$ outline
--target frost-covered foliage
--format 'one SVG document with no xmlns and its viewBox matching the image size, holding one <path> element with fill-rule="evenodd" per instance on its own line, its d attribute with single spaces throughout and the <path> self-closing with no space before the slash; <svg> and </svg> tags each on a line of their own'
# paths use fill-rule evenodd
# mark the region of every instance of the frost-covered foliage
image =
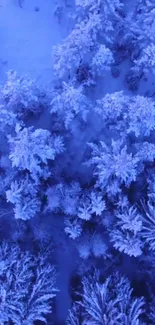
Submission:
<svg viewBox="0 0 155 325">
<path fill-rule="evenodd" d="M 91 256 L 98 258 L 103 257 L 101 258 L 105 259 L 109 256 L 108 253 L 108 249 L 107 245 L 103 236 L 103 234 L 100 235 L 99 233 L 94 233 L 91 237 L 89 234 L 83 235 L 82 239 L 79 240 L 77 248 L 80 256 L 83 259 L 87 259 Z"/>
<path fill-rule="evenodd" d="M 120 251 L 125 253 L 130 256 L 134 256 L 136 257 L 141 255 L 142 253 L 142 249 L 143 245 L 141 236 L 142 224 L 142 216 L 138 213 L 137 209 L 128 205 L 126 206 L 120 210 L 116 211 L 116 221 L 114 230 L 110 233 L 110 237 L 112 242 L 113 242 L 114 247 Z"/>
<path fill-rule="evenodd" d="M 10 189 L 6 191 L 6 194 L 7 202 L 10 202 L 15 205 L 14 210 L 14 215 L 16 219 L 19 219 L 26 220 L 30 219 L 36 215 L 36 213 L 39 213 L 41 205 L 41 200 L 38 195 L 38 191 L 37 187 L 34 183 L 34 181 L 30 180 L 28 176 L 24 179 L 22 179 L 18 181 L 15 180 L 15 181 L 11 183 L 11 187 Z"/>
<path fill-rule="evenodd" d="M 129 122 L 128 133 L 134 132 L 132 133 L 134 133 L 136 137 L 141 136 L 149 136 L 151 131 L 155 129 L 155 105 L 153 101 L 149 98 L 141 96 L 135 96 L 131 101 L 129 105 L 129 113 L 128 111 Z"/>
<path fill-rule="evenodd" d="M 143 215 L 142 222 L 142 236 L 145 240 L 148 245 L 149 249 L 154 251 L 155 249 L 155 217 L 154 212 L 155 206 L 154 202 L 155 194 L 154 190 L 155 184 L 155 180 L 154 175 L 152 175 L 152 179 L 149 182 L 149 190 L 148 196 L 149 198 L 147 204 L 144 202 L 143 201 L 141 202 Z"/>
<path fill-rule="evenodd" d="M 123 145 L 123 141 L 116 141 L 112 140 L 111 144 L 112 145 L 108 147 L 102 140 L 99 145 L 88 143 L 92 150 L 92 158 L 88 161 L 87 165 L 94 165 L 94 175 L 97 179 L 97 186 L 103 189 L 110 183 L 113 183 L 114 179 L 118 179 L 120 185 L 124 183 L 127 187 L 130 186 L 131 182 L 136 180 L 137 170 L 138 158 L 131 153 L 128 153 L 127 146 Z"/>
<path fill-rule="evenodd" d="M 81 325 L 80 314 L 80 309 L 78 305 L 74 304 L 70 310 L 69 309 L 69 314 L 66 321 L 66 325 Z"/>
<path fill-rule="evenodd" d="M 91 203 L 89 197 L 85 197 L 84 195 L 84 201 L 83 199 L 78 209 L 78 217 L 83 220 L 87 221 L 91 219 L 92 215 L 91 210 Z"/>
<path fill-rule="evenodd" d="M 47 165 L 49 160 L 55 160 L 55 157 L 60 153 L 64 151 L 64 146 L 62 138 L 59 136 L 52 136 L 48 130 L 40 129 L 36 129 L 36 130 L 32 127 L 26 128 L 22 128 L 18 125 L 16 125 L 16 136 L 8 136 L 8 141 L 10 145 L 10 153 L 9 157 L 12 162 L 12 167 L 16 167 L 20 170 L 26 170 L 30 172 L 32 178 L 38 181 L 38 177 L 48 178 L 50 172 Z"/>
<path fill-rule="evenodd" d="M 147 165 L 147 162 L 153 163 L 155 158 L 155 147 L 154 143 L 146 142 L 144 140 L 143 145 L 140 143 L 135 144 L 135 146 L 134 146 L 137 152 L 137 157 L 139 158 L 139 162 L 141 162 L 142 163 L 141 168 L 143 169 L 146 162 Z"/>
<path fill-rule="evenodd" d="M 94 107 L 95 111 L 101 116 L 105 125 L 109 127 L 112 131 L 114 130 L 121 132 L 121 136 L 125 136 L 127 134 L 133 133 L 137 137 L 142 136 L 146 136 L 150 135 L 150 132 L 155 129 L 155 105 L 153 100 L 149 98 L 142 96 L 137 95 L 132 97 L 127 96 L 122 92 L 117 92 L 110 94 L 106 94 L 103 98 L 96 101 L 96 106 Z"/>
<path fill-rule="evenodd" d="M 82 241 L 81 239 L 80 242 L 79 242 L 77 247 L 79 255 L 82 259 L 86 260 L 90 257 L 91 253 L 91 242 L 90 235 L 89 237 L 87 233 L 86 237 L 85 235 Z"/>
<path fill-rule="evenodd" d="M 0 105 L 0 132 L 4 134 L 5 136 L 13 131 L 14 131 L 17 121 L 17 115 L 12 112 L 7 110 L 7 107 L 4 105 Z"/>
<path fill-rule="evenodd" d="M 62 44 L 53 47 L 53 65 L 55 74 L 61 78 L 65 77 L 67 75 L 71 75 L 80 65 L 81 61 L 85 61 L 88 56 L 90 55 L 90 51 L 95 47 L 96 40 L 98 32 L 102 30 L 102 24 L 100 16 L 94 13 L 95 14 L 90 14 L 89 20 L 83 21 L 76 24 L 73 30 L 65 40 Z"/>
<path fill-rule="evenodd" d="M 92 191 L 92 192 L 84 194 L 79 202 L 78 215 L 79 218 L 87 221 L 88 219 L 89 221 L 94 213 L 97 216 L 101 216 L 102 213 L 105 209 L 106 211 L 106 206 L 103 196 L 100 192 L 96 191 Z"/>
<path fill-rule="evenodd" d="M 65 221 L 65 229 L 64 227 L 65 232 L 70 238 L 74 240 L 80 236 L 82 232 L 82 227 L 78 219 L 74 219 L 68 218 Z"/>
<path fill-rule="evenodd" d="M 99 76 L 104 74 L 104 71 L 108 71 L 109 70 L 111 65 L 114 61 L 113 55 L 111 51 L 107 48 L 106 47 L 105 45 L 101 44 L 99 47 L 98 51 L 97 51 L 92 60 L 92 69 L 93 75 L 97 75 Z"/>
<path fill-rule="evenodd" d="M 98 11 L 100 8 L 100 10 L 104 10 L 104 13 L 107 15 L 112 13 L 116 14 L 116 10 L 120 9 L 124 6 L 123 5 L 120 0 L 114 0 L 111 4 L 110 0 L 105 0 L 103 5 L 102 0 L 98 0 L 94 2 L 94 0 L 76 0 L 77 11 L 78 10 L 86 10 L 87 12 L 88 8 L 90 11 Z"/>
<path fill-rule="evenodd" d="M 70 216 L 76 215 L 78 207 L 80 192 L 81 194 L 81 189 L 80 184 L 76 182 L 72 182 L 71 184 L 63 184 L 61 183 L 49 188 L 46 193 L 48 201 L 48 207 L 47 205 L 48 210 L 55 212 L 58 211 L 62 211 L 67 215 L 72 215 Z"/>
<path fill-rule="evenodd" d="M 83 221 L 87 221 L 91 219 L 93 215 L 97 216 L 101 216 L 102 212 L 106 210 L 106 206 L 105 201 L 102 194 L 98 191 L 83 191 L 83 194 L 79 183 L 75 182 L 70 183 L 72 184 L 63 184 L 61 183 L 49 188 L 46 193 L 48 202 L 47 208 L 49 211 L 56 212 L 60 211 L 66 215 L 71 217 L 75 216 L 76 218 L 73 222 L 67 219 L 66 223 L 67 227 L 65 231 L 69 233 L 74 230 L 76 235 L 70 234 L 71 238 L 72 237 L 76 236 L 81 233 L 81 226 L 78 227 L 77 222 L 77 217 Z"/>
<path fill-rule="evenodd" d="M 146 74 L 150 71 L 151 72 L 155 73 L 155 44 L 150 44 L 152 45 L 148 45 L 143 51 L 143 55 L 138 59 L 134 61 L 134 62 L 136 66 L 133 68 L 135 71 L 140 70 L 140 72 L 142 72 Z"/>
<path fill-rule="evenodd" d="M 51 108 L 50 112 L 53 113 L 57 113 L 59 117 L 62 120 L 64 120 L 65 126 L 67 128 L 69 128 L 70 124 L 71 124 L 73 119 L 77 118 L 80 115 L 85 122 L 87 118 L 87 114 L 90 112 L 91 106 L 90 102 L 86 96 L 84 95 L 82 86 L 76 88 L 72 85 L 68 84 L 64 82 L 61 88 L 57 92 L 53 91 L 53 98 L 51 102 Z"/>
<path fill-rule="evenodd" d="M 24 118 L 30 114 L 39 114 L 42 110 L 42 109 L 45 104 L 45 94 L 37 87 L 36 82 L 25 77 L 20 77 L 17 73 L 17 72 L 12 70 L 7 73 L 7 80 L 5 84 L 1 87 L 0 92 L 0 98 L 4 100 L 5 103 L 8 110 L 12 110 L 15 114 L 16 113 L 19 118 Z"/>
<path fill-rule="evenodd" d="M 136 41 L 137 45 L 139 45 L 141 49 L 143 49 L 149 44 L 154 43 L 155 39 L 154 31 L 155 29 L 155 25 L 154 21 L 155 16 L 154 1 L 146 0 L 137 0 L 136 2 L 135 11 L 134 9 L 131 15 L 130 13 L 129 20 L 130 24 L 130 29 L 134 36 L 136 36 Z"/>
<path fill-rule="evenodd" d="M 83 288 L 82 299 L 79 303 L 83 308 L 83 316 L 86 321 L 86 324 L 101 325 L 115 325 L 120 324 L 133 325 L 137 324 L 138 325 L 142 324 L 140 319 L 143 312 L 143 308 L 144 302 L 143 298 L 132 298 L 132 289 L 128 280 L 124 277 L 122 277 L 117 273 L 107 278 L 103 284 L 100 280 L 99 274 L 97 270 L 93 276 L 85 277 L 82 280 Z"/>
<path fill-rule="evenodd" d="M 8 156 L 8 154 L 5 154 L 0 157 L 0 190 L 0 196 L 6 198 L 5 191 L 10 188 L 11 183 L 14 179 L 16 177 L 17 171 L 16 173 L 15 169 L 12 169 L 11 162 Z"/>
<path fill-rule="evenodd" d="M 112 32 L 114 32 L 114 28 L 116 21 L 122 20 L 121 19 L 121 15 L 119 14 L 123 9 L 123 3 L 119 0 L 115 0 L 112 2 L 109 0 L 105 0 L 104 2 L 101 0 L 94 1 L 92 0 L 91 1 L 87 0 L 81 1 L 83 0 L 76 0 L 76 7 L 78 16 L 78 20 L 80 21 L 85 18 L 88 12 L 90 13 L 94 13 L 100 16 L 102 20 L 103 23 L 104 21 L 103 27 L 104 33 L 104 37 L 107 41 L 111 42 L 112 40 Z"/>
<path fill-rule="evenodd" d="M 137 0 L 134 7 L 130 12 L 126 21 L 128 27 L 126 33 L 124 33 L 124 39 L 129 40 L 131 45 L 133 43 L 138 55 L 136 55 L 136 59 L 133 61 L 134 65 L 133 69 L 136 71 L 140 69 L 145 73 L 147 73 L 149 69 L 154 71 L 154 57 L 155 33 L 155 14 L 154 1 L 144 0 Z"/>
<path fill-rule="evenodd" d="M 93 235 L 92 242 L 92 252 L 95 257 L 100 257 L 107 258 L 108 254 L 107 255 L 108 249 L 108 248 L 103 237 L 97 233 Z"/>
<path fill-rule="evenodd" d="M 92 215 L 94 212 L 96 215 L 97 216 L 101 216 L 102 212 L 106 209 L 106 206 L 105 201 L 104 201 L 102 196 L 101 193 L 95 192 L 96 191 L 92 192 L 91 192 L 90 196 L 91 204 L 91 211 Z"/>
<path fill-rule="evenodd" d="M 51 302 L 56 293 L 55 283 L 56 277 L 55 268 L 49 265 L 45 265 L 43 258 L 34 257 L 28 252 L 22 252 L 19 246 L 10 244 L 3 242 L 0 246 L 0 291 L 1 295 L 0 304 L 0 320 L 2 325 L 8 324 L 21 325 L 34 325 L 34 322 L 39 320 L 46 323 L 46 317 L 51 311 Z"/>
<path fill-rule="evenodd" d="M 154 314 L 155 308 L 155 297 L 153 297 L 153 300 L 151 302 L 149 306 L 149 312 L 148 316 L 149 320 L 149 324 L 153 325 L 155 320 L 155 312 Z M 68 324 L 70 325 L 70 323 Z"/>
<path fill-rule="evenodd" d="M 121 118 L 123 114 L 125 110 L 126 112 L 126 107 L 128 100 L 127 96 L 124 95 L 123 91 L 118 91 L 120 92 L 110 93 L 112 94 L 107 93 L 103 98 L 97 100 L 94 109 L 97 113 L 101 115 L 105 123 L 109 123 L 109 124 L 113 122 L 113 123 L 117 120 L 121 119 Z"/>
<path fill-rule="evenodd" d="M 98 49 L 99 40 L 102 36 L 103 41 L 111 43 L 115 37 L 112 35 L 116 34 L 116 29 L 113 27 L 121 20 L 121 16 L 118 11 L 123 9 L 123 4 L 119 0 L 115 0 L 113 4 L 108 0 L 103 3 L 100 1 L 87 1 L 83 2 L 81 1 L 77 1 L 76 6 L 77 10 L 76 21 L 74 28 L 64 41 L 63 43 L 57 46 L 53 47 L 53 64 L 54 70 L 56 75 L 60 78 L 66 77 L 68 74 L 73 76 L 73 75 L 80 64 L 80 62 L 88 62 L 93 58 L 96 51 L 96 46 Z M 112 55 L 109 49 L 102 44 L 99 51 L 96 55 L 93 64 L 98 65 L 98 70 L 102 63 L 104 66 L 109 65 L 112 60 Z M 104 53 L 104 58 L 100 57 Z M 109 19 L 113 17 L 113 20 Z"/>
</svg>

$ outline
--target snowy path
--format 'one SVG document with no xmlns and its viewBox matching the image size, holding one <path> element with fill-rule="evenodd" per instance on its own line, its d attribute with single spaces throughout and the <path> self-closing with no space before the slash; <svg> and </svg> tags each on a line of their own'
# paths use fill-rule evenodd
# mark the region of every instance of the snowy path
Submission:
<svg viewBox="0 0 155 325">
<path fill-rule="evenodd" d="M 79 258 L 77 251 L 73 244 L 73 241 L 65 234 L 64 229 L 63 216 L 59 216 L 55 217 L 48 213 L 46 217 L 51 221 L 52 234 L 52 239 L 54 247 L 54 259 L 58 274 L 57 275 L 56 287 L 60 290 L 56 293 L 55 314 L 57 325 L 65 324 L 66 319 L 68 315 L 68 310 L 71 306 L 70 287 L 70 281 L 73 274 L 76 270 L 78 268 Z"/>
<path fill-rule="evenodd" d="M 79 259 L 77 255 L 77 252 L 73 245 L 72 240 L 71 240 L 65 235 L 63 227 L 59 223 L 61 220 L 61 218 L 57 225 L 57 221 L 54 222 L 56 227 L 54 230 L 53 236 L 56 247 L 55 254 L 56 263 L 58 271 L 57 282 L 57 287 L 59 291 L 56 296 L 56 317 L 58 324 L 65 324 L 66 319 L 68 315 L 68 311 L 71 307 L 71 301 L 69 289 L 70 289 L 70 282 L 72 274 L 74 273 L 78 265 L 78 261 Z"/>
<path fill-rule="evenodd" d="M 59 272 L 57 280 L 57 287 L 58 285 L 60 291 L 57 293 L 56 300 L 56 309 L 57 319 L 60 323 L 64 324 L 66 319 L 68 315 L 68 310 L 70 309 L 71 305 L 71 301 L 69 293 L 69 288 L 70 278 L 72 273 L 75 269 L 75 255 L 71 253 L 71 250 L 67 251 L 66 252 L 64 247 L 62 247 L 62 250 L 59 249 L 57 253 L 57 263 Z"/>
</svg>

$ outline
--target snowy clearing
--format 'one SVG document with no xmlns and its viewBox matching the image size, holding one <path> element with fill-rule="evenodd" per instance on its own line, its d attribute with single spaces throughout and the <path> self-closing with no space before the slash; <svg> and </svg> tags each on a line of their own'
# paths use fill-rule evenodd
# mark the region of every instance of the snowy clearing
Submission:
<svg viewBox="0 0 155 325">
<path fill-rule="evenodd" d="M 62 37 L 60 31 L 59 26 L 53 16 L 53 1 L 47 0 L 0 0 L 0 38 L 1 42 L 0 65 L 0 79 L 1 81 L 5 80 L 5 73 L 10 69 L 16 70 L 19 74 L 23 75 L 25 74 L 31 78 L 36 78 L 38 83 L 47 84 L 51 83 L 52 73 L 52 67 L 51 56 L 52 46 L 60 41 Z"/>
</svg>

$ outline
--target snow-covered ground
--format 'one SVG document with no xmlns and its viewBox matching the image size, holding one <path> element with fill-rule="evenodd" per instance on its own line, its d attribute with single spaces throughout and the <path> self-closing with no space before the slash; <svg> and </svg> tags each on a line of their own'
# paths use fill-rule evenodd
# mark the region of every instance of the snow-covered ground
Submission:
<svg viewBox="0 0 155 325">
<path fill-rule="evenodd" d="M 0 40 L 1 44 L 0 57 L 0 83 L 6 78 L 5 74 L 9 69 L 13 69 L 22 75 L 26 75 L 31 78 L 36 78 L 39 83 L 44 84 L 50 84 L 52 77 L 52 63 L 51 56 L 52 46 L 60 42 L 62 38 L 62 34 L 60 31 L 59 25 L 53 15 L 54 7 L 54 0 L 0 0 Z"/>
</svg>

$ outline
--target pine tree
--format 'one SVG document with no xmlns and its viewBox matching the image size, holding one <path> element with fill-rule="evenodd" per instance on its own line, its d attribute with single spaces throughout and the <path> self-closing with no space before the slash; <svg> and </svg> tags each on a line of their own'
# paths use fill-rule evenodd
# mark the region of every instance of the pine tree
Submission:
<svg viewBox="0 0 155 325">
<path fill-rule="evenodd" d="M 28 220 L 35 216 L 36 214 L 40 212 L 41 204 L 40 198 L 38 196 L 38 188 L 34 182 L 27 175 L 24 180 L 24 178 L 20 180 L 12 182 L 11 184 L 11 188 L 6 191 L 6 194 L 7 202 L 11 202 L 14 206 L 14 215 L 16 219 Z"/>
<path fill-rule="evenodd" d="M 89 145 L 92 150 L 92 158 L 88 161 L 87 165 L 94 165 L 94 175 L 97 179 L 96 185 L 102 189 L 103 189 L 110 183 L 117 179 L 119 180 L 120 184 L 124 183 L 127 187 L 130 186 L 131 182 L 136 180 L 137 172 L 138 157 L 134 156 L 132 153 L 128 153 L 128 149 L 126 145 L 123 145 L 123 141 L 117 141 L 111 140 L 111 147 L 109 147 L 101 140 L 98 146 L 90 142 Z M 119 192 L 119 187 L 118 190 Z"/>
<path fill-rule="evenodd" d="M 16 71 L 11 70 L 7 72 L 7 80 L 3 87 L 1 88 L 0 93 L 0 98 L 3 99 L 6 105 L 8 112 L 9 110 L 17 114 L 18 118 L 23 119 L 29 115 L 30 114 L 35 114 L 33 115 L 40 114 L 40 113 L 42 109 L 45 104 L 45 93 L 38 88 L 36 84 L 35 80 L 31 80 L 26 77 L 22 77 L 18 75 Z"/>
<path fill-rule="evenodd" d="M 91 110 L 91 106 L 90 102 L 83 92 L 83 87 L 81 86 L 77 88 L 74 85 L 63 82 L 62 89 L 56 92 L 53 92 L 53 98 L 51 102 L 51 108 L 50 112 L 52 113 L 56 113 L 61 120 L 62 121 L 63 120 L 67 129 L 69 128 L 71 124 L 74 119 L 79 117 L 79 116 L 85 121 L 87 120 L 87 116 L 90 110 Z"/>
<path fill-rule="evenodd" d="M 82 281 L 83 287 L 83 293 L 81 298 L 82 300 L 78 303 L 83 306 L 84 312 L 84 318 L 89 324 L 96 325 L 115 325 L 119 324 L 130 325 L 141 325 L 140 317 L 143 312 L 143 308 L 144 302 L 143 298 L 133 298 L 131 294 L 132 294 L 132 290 L 129 282 L 127 278 L 122 277 L 117 273 L 107 278 L 103 284 L 100 280 L 99 274 L 96 270 L 93 276 L 88 277 L 84 277 Z"/>
<path fill-rule="evenodd" d="M 56 275 L 54 266 L 45 265 L 43 256 L 34 257 L 28 252 L 22 252 L 18 245 L 14 245 L 3 242 L 0 246 L 0 291 L 1 295 L 0 306 L 0 321 L 2 325 L 6 325 L 6 321 L 15 325 L 34 325 L 34 321 L 40 320 L 46 324 L 46 317 L 51 311 L 51 302 L 55 295 L 57 290 L 55 286 Z"/>
<path fill-rule="evenodd" d="M 9 157 L 12 162 L 12 167 L 16 167 L 20 170 L 26 170 L 30 172 L 32 178 L 38 183 L 39 177 L 48 178 L 50 174 L 48 167 L 48 160 L 55 160 L 56 156 L 64 151 L 64 147 L 62 139 L 60 136 L 52 136 L 48 130 L 40 129 L 36 129 L 35 131 L 33 127 L 26 128 L 26 127 L 22 129 L 18 124 L 16 127 L 16 136 L 8 136 L 8 141 L 10 145 L 10 153 Z"/>
<path fill-rule="evenodd" d="M 116 212 L 116 220 L 114 228 L 110 233 L 110 237 L 113 244 L 115 248 L 119 250 L 121 252 L 123 252 L 130 256 L 134 256 L 136 257 L 141 255 L 142 253 L 143 244 L 141 236 L 142 226 L 142 216 L 138 213 L 137 209 L 129 205 L 127 205 L 127 206 Z"/>
</svg>

